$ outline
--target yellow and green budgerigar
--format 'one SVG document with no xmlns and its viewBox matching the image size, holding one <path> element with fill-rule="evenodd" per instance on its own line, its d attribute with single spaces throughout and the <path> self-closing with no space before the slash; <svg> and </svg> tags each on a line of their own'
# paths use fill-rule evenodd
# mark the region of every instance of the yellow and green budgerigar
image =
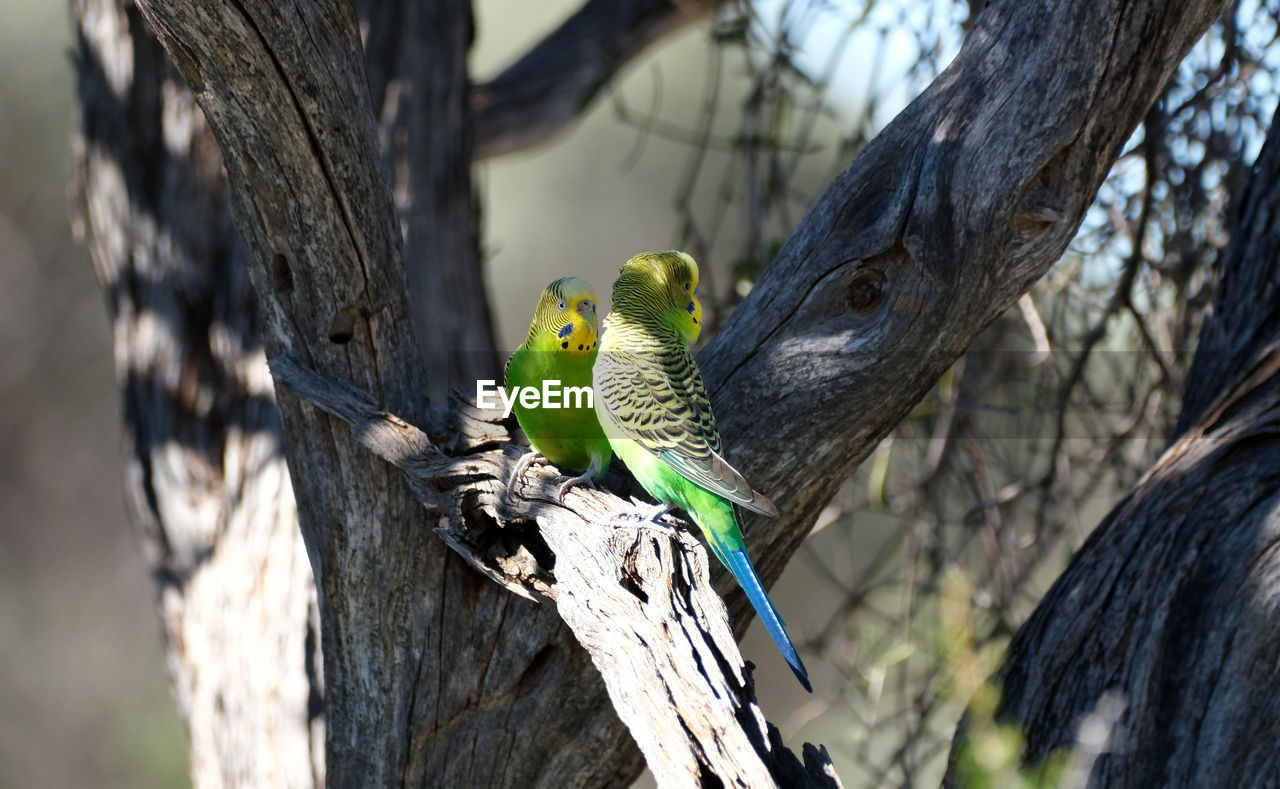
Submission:
<svg viewBox="0 0 1280 789">
<path fill-rule="evenodd" d="M 698 284 L 698 267 L 692 256 L 676 251 L 639 254 L 624 265 L 613 287 L 612 308 L 605 321 L 599 357 L 594 366 L 595 406 L 599 421 L 613 449 L 647 491 L 663 503 L 650 518 L 673 506 L 683 509 L 699 527 L 717 558 L 730 570 L 747 595 L 771 637 L 804 688 L 812 693 L 807 673 L 746 552 L 734 505 L 775 517 L 778 509 L 752 487 L 721 455 L 721 441 L 702 378 L 688 347 L 701 333 L 702 307 L 695 294 Z"/>
<path fill-rule="evenodd" d="M 565 277 L 552 282 L 541 293 L 526 340 L 513 354 L 506 365 L 505 384 L 509 393 L 515 387 L 532 387 L 542 391 L 544 381 L 559 381 L 559 392 L 566 393 L 573 387 L 588 392 L 591 386 L 592 367 L 598 352 L 597 293 L 590 283 L 579 277 Z M 584 472 L 562 484 L 557 494 L 562 501 L 570 487 L 581 484 L 594 485 L 593 480 L 606 470 L 612 457 L 612 451 L 589 400 L 584 396 L 565 394 L 558 407 L 548 407 L 544 401 L 533 407 L 526 406 L 522 398 L 516 399 L 512 410 L 535 451 L 524 456 L 513 471 L 510 483 L 514 483 L 530 464 L 544 458 L 560 468 Z"/>
</svg>

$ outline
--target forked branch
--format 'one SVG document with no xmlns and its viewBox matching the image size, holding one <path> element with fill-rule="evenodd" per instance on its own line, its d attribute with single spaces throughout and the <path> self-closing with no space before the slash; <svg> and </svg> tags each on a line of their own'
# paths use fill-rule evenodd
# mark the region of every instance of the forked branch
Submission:
<svg viewBox="0 0 1280 789">
<path fill-rule="evenodd" d="M 275 380 L 348 424 L 359 443 L 399 469 L 422 505 L 445 516 L 436 533 L 471 565 L 502 586 L 528 599 L 552 601 L 603 677 L 615 710 L 630 730 L 661 786 L 698 785 L 713 777 L 727 785 L 836 787 L 840 785 L 826 750 L 805 744 L 803 765 L 782 743 L 776 729 L 766 722 L 756 702 L 751 674 L 737 647 L 726 609 L 712 586 L 706 550 L 687 529 L 661 529 L 627 520 L 627 502 L 607 492 L 574 488 L 564 505 L 555 502 L 555 476 L 545 467 L 533 466 L 509 495 L 504 481 L 522 452 L 510 442 L 500 415 L 460 404 L 455 410 L 457 443 L 446 453 L 414 426 L 379 408 L 371 395 L 349 383 L 311 371 L 288 356 L 270 362 Z"/>
</svg>

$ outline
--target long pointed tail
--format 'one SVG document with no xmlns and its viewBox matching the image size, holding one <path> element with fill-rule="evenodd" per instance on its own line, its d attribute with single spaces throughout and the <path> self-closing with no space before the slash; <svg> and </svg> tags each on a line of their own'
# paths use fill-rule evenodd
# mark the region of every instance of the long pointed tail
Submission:
<svg viewBox="0 0 1280 789">
<path fill-rule="evenodd" d="M 760 582 L 757 574 L 745 550 L 727 548 L 717 552 L 721 560 L 733 574 L 757 612 L 767 631 L 797 678 L 806 691 L 812 693 L 812 688 L 805 668 L 786 630 L 785 625 Z"/>
</svg>

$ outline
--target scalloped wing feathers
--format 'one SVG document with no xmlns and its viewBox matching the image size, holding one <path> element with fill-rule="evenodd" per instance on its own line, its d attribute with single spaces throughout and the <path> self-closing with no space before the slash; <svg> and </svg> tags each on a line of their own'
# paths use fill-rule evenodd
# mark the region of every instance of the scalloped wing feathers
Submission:
<svg viewBox="0 0 1280 789">
<path fill-rule="evenodd" d="M 684 479 L 746 508 L 776 518 L 778 510 L 768 498 L 751 488 L 743 476 L 720 455 L 721 442 L 701 375 L 688 349 L 673 337 L 668 341 L 629 326 L 612 326 L 613 335 L 597 359 L 594 370 L 595 389 L 608 420 L 622 438 L 635 439 L 636 443 L 665 462 Z"/>
</svg>

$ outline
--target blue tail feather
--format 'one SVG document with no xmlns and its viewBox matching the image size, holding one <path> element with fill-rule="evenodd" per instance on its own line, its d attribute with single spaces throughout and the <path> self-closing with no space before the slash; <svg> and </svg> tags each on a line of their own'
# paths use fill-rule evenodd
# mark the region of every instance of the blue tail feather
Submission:
<svg viewBox="0 0 1280 789">
<path fill-rule="evenodd" d="M 722 562 L 733 574 L 755 609 L 771 638 L 805 690 L 812 693 L 812 688 L 805 668 L 796 650 L 785 629 L 785 625 L 760 582 L 757 574 L 745 550 L 738 549 L 715 550 Z"/>
</svg>

